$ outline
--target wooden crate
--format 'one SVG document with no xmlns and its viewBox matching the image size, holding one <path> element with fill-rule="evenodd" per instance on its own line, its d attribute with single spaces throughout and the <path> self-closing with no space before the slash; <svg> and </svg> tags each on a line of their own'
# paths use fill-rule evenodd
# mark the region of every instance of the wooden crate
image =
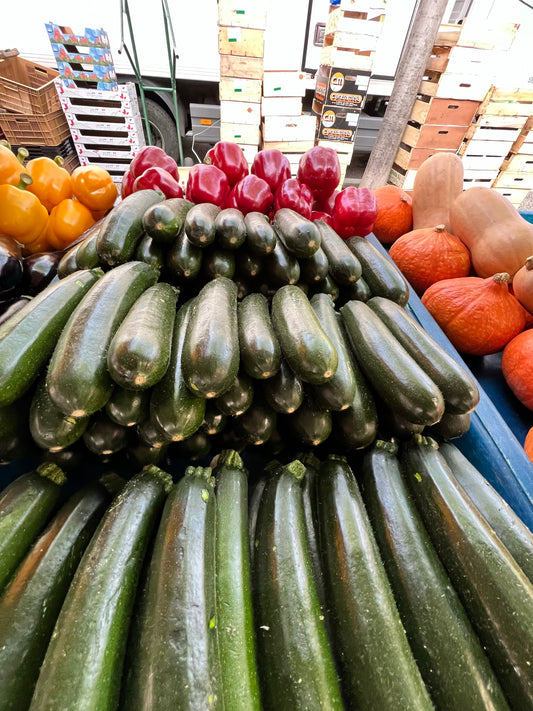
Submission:
<svg viewBox="0 0 533 711">
<path fill-rule="evenodd" d="M 517 154 L 512 154 L 509 158 L 505 160 L 502 166 L 502 171 L 508 171 L 512 173 L 533 173 L 533 155 L 523 154 L 519 153 Z"/>
<path fill-rule="evenodd" d="M 243 151 L 245 157 L 249 165 L 251 166 L 255 157 L 259 151 L 259 146 L 258 148 L 259 141 L 254 144 L 249 144 L 237 143 Z"/>
<path fill-rule="evenodd" d="M 378 37 L 381 33 L 382 27 L 382 23 L 362 18 L 361 15 L 366 15 L 366 13 L 362 13 L 347 11 L 343 10 L 339 7 L 329 13 L 326 21 L 325 32 L 326 36 L 338 32 L 371 36 Z"/>
<path fill-rule="evenodd" d="M 263 97 L 301 97 L 305 96 L 306 90 L 306 77 L 304 73 L 295 71 L 265 71 L 263 77 Z"/>
<path fill-rule="evenodd" d="M 260 29 L 264 30 L 266 26 L 266 2 L 262 2 L 258 0 L 219 0 L 218 5 L 218 22 L 219 26 L 239 27 L 253 29 Z"/>
<path fill-rule="evenodd" d="M 500 164 L 508 153 L 513 143 L 513 140 L 470 140 L 461 151 L 462 157 L 477 156 L 481 156 L 500 157 Z"/>
<path fill-rule="evenodd" d="M 260 103 L 234 101 L 220 101 L 220 118 L 222 123 L 240 123 L 250 125 L 258 126 L 260 122 Z"/>
<path fill-rule="evenodd" d="M 418 99 L 415 101 L 411 115 L 411 120 L 420 124 L 426 124 L 452 126 L 463 126 L 468 127 L 472 121 L 480 105 L 479 101 L 436 98 L 430 99 Z"/>
<path fill-rule="evenodd" d="M 491 87 L 491 77 L 474 75 L 444 73 L 439 80 L 435 95 L 438 98 L 452 98 L 462 100 L 482 101 Z"/>
<path fill-rule="evenodd" d="M 258 145 L 260 140 L 260 128 L 259 124 L 255 125 L 236 123 L 222 122 L 220 126 L 220 140 L 246 144 L 249 145 Z"/>
<path fill-rule="evenodd" d="M 465 133 L 465 127 L 461 126 L 445 126 L 424 124 L 422 125 L 408 125 L 402 137 L 401 142 L 413 148 L 422 148 L 457 149 L 461 146 Z"/>
<path fill-rule="evenodd" d="M 524 123 L 511 149 L 511 153 L 524 153 L 529 155 L 533 154 L 533 114 Z"/>
<path fill-rule="evenodd" d="M 497 22 L 492 19 L 481 21 L 477 17 L 475 20 L 467 17 L 463 23 L 457 43 L 459 46 L 473 48 L 492 50 L 501 50 L 505 51 L 509 50 L 515 38 L 519 25 L 514 23 Z"/>
<path fill-rule="evenodd" d="M 454 153 L 457 151 L 450 149 L 428 148 L 412 148 L 407 146 L 405 148 L 400 146 L 395 158 L 394 163 L 405 170 L 416 170 L 427 158 L 436 153 L 443 152 Z"/>
<path fill-rule="evenodd" d="M 355 49 L 361 52 L 374 52 L 376 48 L 379 37 L 372 35 L 337 31 L 325 36 L 323 46 L 349 50 Z"/>
<path fill-rule="evenodd" d="M 466 143 L 472 140 L 495 141 L 512 141 L 512 147 L 520 135 L 520 127 L 509 125 L 499 126 L 501 125 L 488 125 L 482 122 L 478 123 L 474 123 L 466 130 L 464 138 Z"/>
<path fill-rule="evenodd" d="M 507 171 L 502 171 L 495 180 L 494 186 L 500 188 L 522 189 L 526 189 L 530 190 L 533 189 L 533 173 L 524 173 L 520 172 L 516 173 Z"/>
<path fill-rule="evenodd" d="M 266 150 L 275 149 L 287 154 L 292 153 L 304 153 L 310 149 L 315 145 L 314 140 L 274 141 L 264 141 L 263 139 L 262 148 Z"/>
<path fill-rule="evenodd" d="M 261 104 L 261 116 L 280 116 L 297 115 L 302 113 L 302 106 L 303 102 L 301 97 L 262 97 Z"/>
<path fill-rule="evenodd" d="M 316 133 L 317 119 L 316 115 L 308 115 L 302 114 L 297 116 L 269 116 L 263 117 L 263 140 L 268 142 L 283 141 L 314 141 Z"/>
<path fill-rule="evenodd" d="M 322 48 L 320 59 L 320 64 L 324 65 L 340 67 L 345 69 L 367 71 L 371 71 L 373 63 L 373 52 L 369 52 L 362 53 L 352 49 L 347 49 L 330 46 L 326 46 Z"/>
<path fill-rule="evenodd" d="M 219 84 L 219 100 L 237 101 L 257 103 L 261 102 L 262 85 L 262 81 L 258 79 L 246 79 L 221 76 Z"/>
<path fill-rule="evenodd" d="M 493 189 L 501 194 L 505 197 L 514 205 L 518 208 L 524 200 L 529 194 L 530 190 L 526 188 L 524 189 L 509 188 L 505 188 L 497 186 L 493 186 Z"/>
<path fill-rule="evenodd" d="M 246 57 L 262 58 L 264 54 L 264 30 L 258 29 L 250 29 L 242 27 L 219 27 L 218 38 L 219 55 L 232 55 Z"/>
<path fill-rule="evenodd" d="M 263 74 L 263 59 L 261 58 L 236 56 L 232 55 L 226 55 L 220 54 L 220 71 L 221 77 L 229 77 L 256 80 L 262 80 Z"/>
</svg>

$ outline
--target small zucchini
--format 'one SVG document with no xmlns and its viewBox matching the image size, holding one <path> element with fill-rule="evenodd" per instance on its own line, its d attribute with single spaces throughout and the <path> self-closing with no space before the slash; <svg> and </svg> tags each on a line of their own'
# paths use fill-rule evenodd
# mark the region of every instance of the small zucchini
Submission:
<svg viewBox="0 0 533 711">
<path fill-rule="evenodd" d="M 315 447 L 321 444 L 330 436 L 332 429 L 332 416 L 330 412 L 319 408 L 308 398 L 304 399 L 302 404 L 294 413 L 287 417 L 286 422 L 287 426 L 297 439 L 302 445 Z"/>
<path fill-rule="evenodd" d="M 358 280 L 362 275 L 362 268 L 360 263 L 344 242 L 331 227 L 321 220 L 314 221 L 321 238 L 321 246 L 328 259 L 329 265 L 329 273 L 338 285 L 348 285 Z"/>
<path fill-rule="evenodd" d="M 129 430 L 125 427 L 116 423 L 108 417 L 105 411 L 100 411 L 92 416 L 83 433 L 83 441 L 88 450 L 100 457 L 104 457 L 113 454 L 122 450 L 127 446 Z"/>
<path fill-rule="evenodd" d="M 29 425 L 32 438 L 39 447 L 53 452 L 66 448 L 82 437 L 89 421 L 89 416 L 84 416 L 77 419 L 66 415 L 57 407 L 50 397 L 43 377 L 38 381 L 31 403 L 29 415 Z"/>
<path fill-rule="evenodd" d="M 169 198 L 148 207 L 143 214 L 142 221 L 143 228 L 147 235 L 153 238 L 154 242 L 159 245 L 166 247 L 173 243 L 176 237 L 183 228 L 185 218 L 190 209 L 193 207 L 193 203 L 183 198 Z"/>
<path fill-rule="evenodd" d="M 378 430 L 378 416 L 375 401 L 371 390 L 355 360 L 351 357 L 352 367 L 356 384 L 354 399 L 348 408 L 340 412 L 332 412 L 332 431 L 334 439 L 340 448 L 347 451 L 361 449 L 367 447 L 375 440 Z"/>
<path fill-rule="evenodd" d="M 272 250 L 267 256 L 264 261 L 264 270 L 261 272 L 266 276 L 269 286 L 273 288 L 278 288 L 287 284 L 294 285 L 300 280 L 300 268 L 298 259 L 287 250 L 281 241 L 277 239 Z"/>
<path fill-rule="evenodd" d="M 302 382 L 294 373 L 289 366 L 285 359 L 282 358 L 279 372 L 274 376 L 263 383 L 263 393 L 267 402 L 274 411 L 283 414 L 290 414 L 294 412 L 301 406 L 304 396 L 304 390 Z"/>
<path fill-rule="evenodd" d="M 142 235 L 137 244 L 133 255 L 132 260 L 144 262 L 153 268 L 159 271 L 163 268 L 165 257 L 164 249 L 161 245 L 155 242 L 151 236 L 145 234 Z"/>
<path fill-rule="evenodd" d="M 222 395 L 216 398 L 215 402 L 219 410 L 224 414 L 230 416 L 237 416 L 243 414 L 253 402 L 254 390 L 252 382 L 248 376 L 244 372 L 239 372 L 230 388 Z"/>
<path fill-rule="evenodd" d="M 358 236 L 354 236 L 346 240 L 346 244 L 361 264 L 363 278 L 368 285 L 371 295 L 385 297 L 403 306 L 407 303 L 409 296 L 409 287 L 403 275 L 393 261 L 384 255 L 370 242 L 365 238 Z"/>
<path fill-rule="evenodd" d="M 202 258 L 202 271 L 205 282 L 221 277 L 232 279 L 235 273 L 236 264 L 235 263 L 235 254 L 230 250 L 225 250 L 216 246 L 211 246 L 203 251 Z"/>
<path fill-rule="evenodd" d="M 243 245 L 246 239 L 246 227 L 243 214 L 241 211 L 235 208 L 225 208 L 220 211 L 215 218 L 215 240 L 219 247 L 224 250 L 233 250 L 237 249 Z"/>
<path fill-rule="evenodd" d="M 321 236 L 319 231 L 314 223 L 293 210 L 289 208 L 282 208 L 276 211 L 273 221 L 273 226 L 279 238 L 283 243 L 287 251 L 299 258 L 309 258 L 321 247 Z"/>
<path fill-rule="evenodd" d="M 62 256 L 57 265 L 57 278 L 62 279 L 71 274 L 79 269 L 77 262 L 77 255 L 82 243 L 79 242 L 68 249 Z"/>
<path fill-rule="evenodd" d="M 236 432 L 250 444 L 255 445 L 260 445 L 268 441 L 276 425 L 276 413 L 267 404 L 257 400 L 254 400 L 244 413 L 238 417 L 235 426 Z"/>
<path fill-rule="evenodd" d="M 99 264 L 99 258 L 97 250 L 97 240 L 101 224 L 101 222 L 99 228 L 91 233 L 79 244 L 79 248 L 76 253 L 76 262 L 78 269 L 91 269 L 97 267 Z"/>
<path fill-rule="evenodd" d="M 151 392 L 135 390 L 129 390 L 116 386 L 113 390 L 112 394 L 105 406 L 105 411 L 110 419 L 118 424 L 126 427 L 130 427 L 137 424 L 147 417 Z"/>
<path fill-rule="evenodd" d="M 238 331 L 241 366 L 250 377 L 262 380 L 272 377 L 278 372 L 281 364 L 281 351 L 279 342 L 273 328 L 269 312 L 267 298 L 261 294 L 253 293 L 244 298 L 238 305 Z"/>
<path fill-rule="evenodd" d="M 173 242 L 167 249 L 165 257 L 165 266 L 170 278 L 179 285 L 182 281 L 193 280 L 200 274 L 202 263 L 202 254 L 203 250 L 192 244 L 187 237 L 183 229 L 177 236 Z"/>
<path fill-rule="evenodd" d="M 220 211 L 220 207 L 210 203 L 201 203 L 193 206 L 188 212 L 185 218 L 184 226 L 185 232 L 190 242 L 197 247 L 203 248 L 208 246 L 214 242 L 216 235 L 215 220 Z"/>
<path fill-rule="evenodd" d="M 324 250 L 320 247 L 314 254 L 307 258 L 299 260 L 300 270 L 300 281 L 310 285 L 312 285 L 325 279 L 329 272 L 329 262 Z"/>
<path fill-rule="evenodd" d="M 204 432 L 210 436 L 218 434 L 224 430 L 228 422 L 228 416 L 221 412 L 217 406 L 216 401 L 210 400 L 206 402 L 206 406 L 204 418 L 201 427 Z"/>
<path fill-rule="evenodd" d="M 427 434 L 438 439 L 446 441 L 460 437 L 468 431 L 470 427 L 471 421 L 470 413 L 466 413 L 456 414 L 445 410 L 442 418 L 428 429 Z"/>
<path fill-rule="evenodd" d="M 251 251 L 259 255 L 266 255 L 271 253 L 274 249 L 277 239 L 276 235 L 266 216 L 262 213 L 258 212 L 251 212 L 244 216 L 246 231 L 246 247 Z"/>
</svg>

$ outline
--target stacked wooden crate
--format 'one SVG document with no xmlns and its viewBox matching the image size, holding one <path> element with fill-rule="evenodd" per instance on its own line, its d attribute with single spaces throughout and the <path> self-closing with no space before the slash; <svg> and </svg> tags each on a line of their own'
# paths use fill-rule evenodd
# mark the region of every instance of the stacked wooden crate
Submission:
<svg viewBox="0 0 533 711">
<path fill-rule="evenodd" d="M 241 146 L 250 164 L 259 149 L 260 138 L 262 82 L 263 75 L 264 39 L 266 20 L 266 0 L 219 0 L 218 7 L 220 74 L 219 96 L 220 100 L 220 140 L 236 142 Z"/>
</svg>

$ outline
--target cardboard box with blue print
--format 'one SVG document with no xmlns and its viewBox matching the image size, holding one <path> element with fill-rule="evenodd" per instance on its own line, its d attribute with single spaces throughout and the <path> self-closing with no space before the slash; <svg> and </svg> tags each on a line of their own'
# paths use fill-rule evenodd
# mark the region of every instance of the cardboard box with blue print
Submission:
<svg viewBox="0 0 533 711">
<path fill-rule="evenodd" d="M 313 103 L 313 111 L 318 114 L 319 118 L 317 133 L 318 140 L 327 140 L 347 142 L 354 142 L 361 110 L 356 108 L 350 108 L 322 105 L 315 99 Z"/>
<path fill-rule="evenodd" d="M 353 108 L 361 108 L 367 93 L 370 76 L 370 72 L 333 67 L 328 65 L 321 65 L 316 75 L 315 99 L 323 105 Z"/>
</svg>

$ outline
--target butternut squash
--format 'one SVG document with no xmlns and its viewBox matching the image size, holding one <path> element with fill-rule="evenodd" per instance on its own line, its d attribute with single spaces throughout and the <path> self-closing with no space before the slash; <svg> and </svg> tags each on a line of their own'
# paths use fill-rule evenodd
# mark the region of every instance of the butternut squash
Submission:
<svg viewBox="0 0 533 711">
<path fill-rule="evenodd" d="M 461 159 L 454 153 L 442 152 L 433 155 L 426 159 L 418 170 L 415 177 L 412 194 L 413 229 L 426 228 L 432 228 L 436 225 L 444 224 L 446 232 L 453 232 L 450 220 L 450 212 L 451 206 L 456 197 L 462 193 L 464 172 Z"/>
<path fill-rule="evenodd" d="M 526 259 L 525 264 L 514 274 L 512 285 L 514 295 L 522 305 L 529 313 L 533 314 L 533 254 Z"/>
</svg>

